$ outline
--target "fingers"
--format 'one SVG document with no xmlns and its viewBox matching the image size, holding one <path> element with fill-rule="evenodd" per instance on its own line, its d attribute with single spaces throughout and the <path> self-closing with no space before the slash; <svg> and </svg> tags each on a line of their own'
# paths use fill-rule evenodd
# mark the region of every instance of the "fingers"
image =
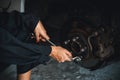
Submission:
<svg viewBox="0 0 120 80">
<path fill-rule="evenodd" d="M 36 42 L 38 43 L 40 40 L 39 33 L 37 32 L 35 32 Z"/>
<path fill-rule="evenodd" d="M 70 57 L 68 58 L 72 58 L 72 54 L 67 50 L 66 51 L 66 55 L 67 55 Z"/>
<path fill-rule="evenodd" d="M 68 56 L 64 53 L 61 55 L 53 55 L 54 59 L 58 61 L 59 63 L 67 61 L 71 61 L 70 57 L 69 59 Z M 64 55 L 64 56 L 63 57 L 63 55 Z"/>
<path fill-rule="evenodd" d="M 45 41 L 50 39 L 50 37 L 48 36 L 46 32 L 45 31 L 42 35 L 41 33 L 42 40 Z"/>
<path fill-rule="evenodd" d="M 44 39 L 47 40 L 45 39 L 50 39 L 49 36 L 48 36 L 46 31 L 42 23 L 39 21 L 38 23 L 39 33 L 43 40 Z"/>
<path fill-rule="evenodd" d="M 41 36 L 39 32 L 35 32 L 36 41 L 37 43 L 41 41 L 45 42 L 45 41 L 50 39 L 48 35 L 44 34 L 46 35 Z M 44 37 L 43 38 L 43 36 L 44 36 Z"/>
<path fill-rule="evenodd" d="M 71 61 L 71 57 L 69 57 L 65 52 L 64 55 L 62 59 L 63 62 L 67 61 Z"/>
<path fill-rule="evenodd" d="M 62 59 L 63 58 L 57 55 L 57 54 L 51 53 L 50 56 L 54 59 L 58 61 L 59 63 L 62 62 L 64 61 L 61 61 Z"/>
<path fill-rule="evenodd" d="M 71 60 L 64 52 L 60 58 L 59 56 L 58 62 L 60 62 L 71 61 Z"/>
<path fill-rule="evenodd" d="M 65 62 L 66 61 L 71 61 L 72 60 L 71 57 L 72 59 L 72 54 L 67 50 L 63 48 L 64 49 L 63 56 L 63 60 L 61 60 Z"/>
<path fill-rule="evenodd" d="M 50 39 L 46 32 L 45 28 L 44 27 L 40 21 L 39 21 L 34 30 L 34 32 L 36 37 L 36 41 L 37 43 L 41 40 L 42 41 L 46 41 L 46 39 Z"/>
<path fill-rule="evenodd" d="M 59 62 L 71 61 L 72 59 L 71 60 L 72 56 L 71 53 L 65 49 L 61 47 L 56 46 L 52 46 L 52 51 L 50 55 L 52 57 L 58 61 Z"/>
</svg>

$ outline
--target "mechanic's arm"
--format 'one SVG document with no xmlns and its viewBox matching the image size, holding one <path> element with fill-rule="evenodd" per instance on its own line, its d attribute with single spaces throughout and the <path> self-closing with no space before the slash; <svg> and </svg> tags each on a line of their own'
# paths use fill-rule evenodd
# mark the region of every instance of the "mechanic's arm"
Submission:
<svg viewBox="0 0 120 80">
<path fill-rule="evenodd" d="M 67 61 L 71 61 L 70 58 L 72 57 L 71 53 L 67 50 L 59 46 L 51 46 L 52 50 L 50 54 L 50 56 L 57 60 L 57 61 L 62 62 Z M 36 42 L 40 42 L 40 40 L 45 41 L 50 39 L 49 36 L 48 36 L 46 31 L 41 22 L 39 21 L 37 25 L 34 30 L 34 31 L 36 38 Z"/>
<path fill-rule="evenodd" d="M 41 46 L 37 44 L 33 44 L 25 43 L 21 41 L 18 39 L 13 35 L 15 30 L 19 30 L 20 32 L 19 28 L 21 27 L 25 27 L 29 32 L 34 32 L 36 37 L 36 42 L 39 42 L 40 40 L 45 41 L 47 39 L 49 39 L 49 37 L 46 32 L 46 31 L 43 26 L 41 22 L 40 22 L 38 18 L 32 15 L 27 14 L 23 13 L 21 13 L 14 11 L 16 12 L 2 14 L 1 16 L 3 16 L 1 20 L 0 18 L 1 23 L 1 27 L 0 32 L 1 36 L 0 41 L 0 51 L 4 53 L 5 54 L 0 54 L 3 56 L 1 59 L 2 60 L 2 58 L 4 58 L 3 60 L 8 60 L 8 58 L 11 59 L 12 60 L 9 60 L 10 61 L 14 63 L 19 63 L 30 62 L 36 60 L 35 58 L 37 58 L 41 56 L 39 55 L 44 55 L 48 56 L 49 55 L 56 59 L 57 60 L 59 60 L 59 62 L 69 61 L 68 56 L 71 56 L 71 54 L 66 50 L 60 47 L 56 46 L 42 46 L 41 44 Z M 7 56 L 8 57 L 7 59 L 5 57 Z M 60 55 L 59 53 L 60 50 Z M 61 55 L 64 54 L 63 56 Z M 31 60 L 29 61 L 26 60 Z M 32 59 L 29 59 L 30 58 Z M 22 60 L 23 59 L 25 60 Z"/>
<path fill-rule="evenodd" d="M 67 50 L 63 49 L 60 47 L 52 47 L 52 48 L 49 46 L 42 46 L 41 44 L 41 46 L 37 44 L 34 44 L 24 43 L 18 40 L 8 32 L 4 29 L 0 28 L 0 32 L 1 36 L 0 41 L 0 53 L 1 51 L 0 57 L 0 61 L 12 64 L 17 64 L 22 65 L 37 62 L 35 61 L 40 60 L 41 62 L 43 61 L 44 63 L 44 59 L 49 57 L 49 55 L 50 55 L 60 62 L 67 61 L 67 60 L 69 61 L 68 57 L 66 56 L 70 53 L 67 52 Z"/>
<path fill-rule="evenodd" d="M 50 39 L 50 38 L 47 34 L 46 30 L 45 30 L 44 26 L 43 26 L 41 21 L 39 21 L 38 20 L 38 18 L 32 15 L 31 16 L 29 15 L 25 15 L 27 16 L 23 18 L 23 19 L 25 23 L 26 25 L 27 23 L 26 27 L 27 25 L 29 29 L 29 27 L 30 26 L 32 25 L 32 27 L 30 27 L 30 28 L 35 30 L 34 31 L 36 37 L 36 41 L 37 43 L 41 41 L 44 41 L 45 43 L 45 41 Z M 48 56 L 50 56 L 58 61 L 58 62 L 71 61 L 70 57 L 71 59 L 72 57 L 71 53 L 67 50 L 59 46 L 51 46 L 51 50 L 52 48 L 50 55 Z M 36 24 L 37 20 L 38 22 L 39 23 Z M 35 23 L 36 25 L 36 26 L 34 25 Z"/>
</svg>

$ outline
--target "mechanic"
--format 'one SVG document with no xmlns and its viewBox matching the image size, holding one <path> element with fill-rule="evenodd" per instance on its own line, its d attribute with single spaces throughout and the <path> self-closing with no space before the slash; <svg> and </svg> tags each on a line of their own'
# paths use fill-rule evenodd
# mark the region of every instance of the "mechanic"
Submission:
<svg viewBox="0 0 120 80">
<path fill-rule="evenodd" d="M 20 80 L 30 80 L 31 73 L 31 69 L 40 64 L 45 64 L 48 60 L 49 62 L 50 57 L 51 57 L 59 62 L 71 61 L 72 56 L 70 52 L 62 47 L 60 46 L 54 46 L 44 45 L 40 44 L 42 40 L 44 43 L 45 41 L 50 39 L 50 37 L 48 36 L 46 31 L 39 18 L 38 18 L 31 14 L 16 12 L 18 11 L 14 11 L 12 12 L 4 12 L 0 13 L 0 36 L 1 34 L 0 41 L 0 63 L 2 63 L 0 66 L 3 66 L 4 68 L 4 65 L 14 64 L 17 65 L 17 79 Z M 26 38 L 29 36 L 29 33 L 34 33 L 35 35 L 35 42 L 34 42 L 28 41 L 30 40 Z"/>
</svg>

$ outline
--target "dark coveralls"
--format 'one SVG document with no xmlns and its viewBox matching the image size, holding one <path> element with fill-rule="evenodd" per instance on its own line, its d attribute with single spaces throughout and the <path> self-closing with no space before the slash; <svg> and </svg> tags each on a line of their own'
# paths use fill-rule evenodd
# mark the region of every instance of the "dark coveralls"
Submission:
<svg viewBox="0 0 120 80">
<path fill-rule="evenodd" d="M 48 61 L 50 57 L 49 58 L 49 54 L 51 51 L 51 47 L 49 46 L 41 45 L 37 45 L 39 44 L 29 42 L 29 40 L 27 40 L 27 38 L 29 35 L 29 33 L 33 32 L 39 20 L 39 19 L 31 14 L 22 13 L 16 12 L 18 11 L 14 11 L 10 13 L 5 12 L 1 13 L 0 14 L 0 67 L 4 67 L 4 65 L 9 64 L 16 64 L 17 66 L 17 68 L 18 74 L 23 73 L 31 69 L 39 64 L 43 64 Z"/>
</svg>

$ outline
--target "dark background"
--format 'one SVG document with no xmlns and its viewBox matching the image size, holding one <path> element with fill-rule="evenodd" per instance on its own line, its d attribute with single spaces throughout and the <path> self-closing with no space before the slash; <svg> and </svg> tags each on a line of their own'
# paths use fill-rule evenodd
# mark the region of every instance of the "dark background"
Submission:
<svg viewBox="0 0 120 80">
<path fill-rule="evenodd" d="M 101 26 L 99 25 L 108 26 L 114 28 L 116 33 L 115 32 L 116 40 L 115 38 L 117 45 L 118 46 L 119 38 L 119 33 L 120 27 L 119 29 L 120 23 L 120 10 L 119 8 L 120 6 L 118 1 L 110 0 L 112 1 L 94 0 L 35 0 L 37 1 L 30 0 L 26 0 L 25 5 L 25 12 L 34 14 L 34 15 L 38 16 L 43 23 L 46 28 L 48 33 L 51 37 L 51 38 L 56 44 L 59 43 L 62 37 L 60 37 L 65 35 L 61 34 L 64 29 L 64 32 L 67 31 L 64 25 L 65 23 L 71 19 L 75 19 L 80 18 L 87 21 L 88 22 L 96 27 Z M 68 27 L 67 25 L 66 27 Z"/>
</svg>

